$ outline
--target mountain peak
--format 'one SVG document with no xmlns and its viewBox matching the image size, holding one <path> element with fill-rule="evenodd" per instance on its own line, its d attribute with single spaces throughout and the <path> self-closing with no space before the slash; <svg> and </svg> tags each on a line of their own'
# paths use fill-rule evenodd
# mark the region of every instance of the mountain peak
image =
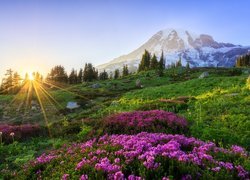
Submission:
<svg viewBox="0 0 250 180">
<path fill-rule="evenodd" d="M 197 34 L 185 29 L 181 29 L 168 28 L 159 31 L 155 34 L 145 43 L 137 49 L 130 53 L 116 58 L 108 63 L 97 67 L 101 70 L 105 69 L 108 71 L 112 71 L 117 68 L 121 69 L 124 64 L 126 64 L 129 66 L 130 70 L 135 71 L 137 68 L 142 55 L 145 49 L 159 57 L 163 50 L 165 57 L 166 61 L 166 65 L 174 63 L 181 57 L 184 66 L 188 61 L 191 66 L 223 66 L 227 67 L 235 65 L 236 58 L 240 55 L 247 53 L 250 47 L 243 47 L 238 45 L 234 45 L 229 43 L 220 43 L 215 40 L 211 35 L 203 34 Z"/>
</svg>

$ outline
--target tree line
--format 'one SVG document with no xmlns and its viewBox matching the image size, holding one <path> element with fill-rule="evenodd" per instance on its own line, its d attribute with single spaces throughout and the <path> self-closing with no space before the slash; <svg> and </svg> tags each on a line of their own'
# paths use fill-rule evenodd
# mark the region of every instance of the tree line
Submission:
<svg viewBox="0 0 250 180">
<path fill-rule="evenodd" d="M 237 58 L 236 63 L 236 67 L 250 67 L 250 53 L 249 53 L 245 55 L 243 55 Z"/>
<path fill-rule="evenodd" d="M 65 69 L 62 65 L 58 65 L 52 68 L 45 79 L 44 79 L 42 75 L 37 72 L 32 74 L 34 80 L 42 82 L 45 80 L 51 83 L 60 83 L 75 84 L 79 84 L 85 82 L 90 82 L 98 80 L 116 79 L 127 76 L 132 73 L 129 70 L 128 65 L 123 65 L 122 69 L 116 69 L 112 72 L 108 72 L 104 70 L 100 72 L 90 63 L 86 63 L 84 67 L 78 70 L 73 68 L 69 74 L 67 73 Z M 155 70 L 159 76 L 163 76 L 163 73 L 166 66 L 163 52 L 162 51 L 159 61 L 154 53 L 152 56 L 149 51 L 145 50 L 144 54 L 143 54 L 137 70 L 138 73 L 142 71 Z M 13 72 L 13 70 L 9 69 L 7 71 L 0 87 L 0 93 L 17 93 L 20 88 L 30 79 L 27 73 L 23 79 L 17 72 Z M 170 65 L 170 68 L 178 67 L 182 66 L 180 58 L 177 62 Z M 190 64 L 187 64 L 188 69 Z"/>
<path fill-rule="evenodd" d="M 26 73 L 23 79 L 18 72 L 14 72 L 12 69 L 8 69 L 5 75 L 3 79 L 2 77 L 2 82 L 0 86 L 0 94 L 16 94 L 21 88 L 22 87 L 26 84 L 26 82 L 30 80 L 30 78 L 28 74 Z M 43 77 L 39 72 L 35 72 L 33 73 L 32 74 L 32 79 L 42 82 L 43 81 Z"/>
</svg>

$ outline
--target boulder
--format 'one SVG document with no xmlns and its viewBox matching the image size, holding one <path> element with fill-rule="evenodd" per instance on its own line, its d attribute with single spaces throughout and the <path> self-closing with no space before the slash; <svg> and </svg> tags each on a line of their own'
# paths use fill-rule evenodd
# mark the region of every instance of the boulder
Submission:
<svg viewBox="0 0 250 180">
<path fill-rule="evenodd" d="M 97 83 L 90 86 L 92 87 L 90 88 L 97 89 L 101 87 L 100 84 Z"/>
<path fill-rule="evenodd" d="M 137 79 L 136 82 L 136 87 L 138 88 L 142 88 L 141 82 L 140 79 Z"/>
<path fill-rule="evenodd" d="M 203 72 L 199 77 L 199 79 L 202 79 L 209 76 L 209 73 L 207 72 Z"/>
<path fill-rule="evenodd" d="M 77 103 L 78 102 L 68 102 L 66 108 L 71 110 L 76 109 L 80 107 Z"/>
</svg>

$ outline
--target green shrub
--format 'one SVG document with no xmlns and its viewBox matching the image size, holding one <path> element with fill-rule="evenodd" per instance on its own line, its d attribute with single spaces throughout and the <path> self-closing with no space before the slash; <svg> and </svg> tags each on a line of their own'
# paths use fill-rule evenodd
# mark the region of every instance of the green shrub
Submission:
<svg viewBox="0 0 250 180">
<path fill-rule="evenodd" d="M 82 140 L 82 139 L 86 139 L 87 135 L 91 132 L 93 128 L 90 126 L 85 126 L 87 125 L 83 126 L 82 125 L 81 130 L 77 135 L 77 137 Z"/>
</svg>

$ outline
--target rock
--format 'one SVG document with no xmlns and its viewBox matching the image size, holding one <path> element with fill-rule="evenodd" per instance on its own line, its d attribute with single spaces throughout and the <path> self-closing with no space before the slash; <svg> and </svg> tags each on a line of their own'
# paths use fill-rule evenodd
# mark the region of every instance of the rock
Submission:
<svg viewBox="0 0 250 180">
<path fill-rule="evenodd" d="M 36 106 L 32 106 L 31 109 L 33 111 L 37 110 Z"/>
<path fill-rule="evenodd" d="M 202 79 L 209 76 L 209 73 L 207 72 L 203 72 L 199 77 L 199 79 Z"/>
<path fill-rule="evenodd" d="M 245 69 L 247 70 L 242 70 L 242 73 L 245 74 L 250 74 L 250 69 Z"/>
<path fill-rule="evenodd" d="M 225 94 L 225 96 L 236 96 L 240 93 L 232 93 L 230 94 Z"/>
<path fill-rule="evenodd" d="M 141 82 L 140 79 L 137 79 L 136 82 L 136 87 L 138 88 L 142 88 Z"/>
<path fill-rule="evenodd" d="M 97 89 L 101 87 L 100 84 L 97 83 L 90 86 L 92 87 L 90 88 Z"/>
<path fill-rule="evenodd" d="M 77 103 L 78 102 L 68 102 L 66 108 L 71 110 L 76 109 L 80 107 Z"/>
</svg>

